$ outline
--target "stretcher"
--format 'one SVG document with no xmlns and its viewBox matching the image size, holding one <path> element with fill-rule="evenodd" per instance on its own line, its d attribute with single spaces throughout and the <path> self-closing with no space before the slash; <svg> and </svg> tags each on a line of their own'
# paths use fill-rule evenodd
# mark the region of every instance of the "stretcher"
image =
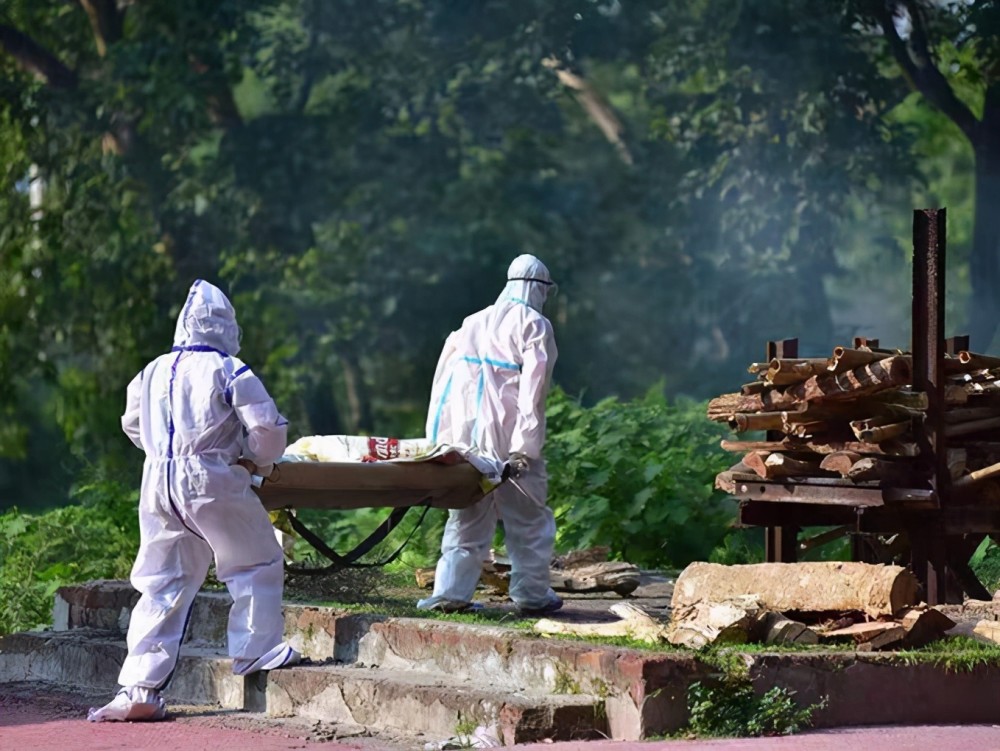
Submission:
<svg viewBox="0 0 1000 751">
<path fill-rule="evenodd" d="M 302 439 L 291 445 L 267 477 L 254 477 L 253 488 L 267 511 L 302 509 L 342 511 L 363 508 L 392 508 L 392 512 L 380 526 L 351 552 L 343 555 L 336 553 L 291 513 L 286 519 L 297 533 L 330 561 L 331 565 L 321 569 L 288 568 L 304 573 L 318 573 L 348 566 L 383 565 L 398 557 L 409 538 L 391 556 L 375 564 L 360 564 L 359 559 L 384 540 L 411 508 L 422 507 L 423 511 L 410 537 L 430 508 L 463 509 L 480 501 L 508 478 L 509 468 L 446 446 L 433 446 L 418 440 L 348 436 L 315 436 Z"/>
</svg>

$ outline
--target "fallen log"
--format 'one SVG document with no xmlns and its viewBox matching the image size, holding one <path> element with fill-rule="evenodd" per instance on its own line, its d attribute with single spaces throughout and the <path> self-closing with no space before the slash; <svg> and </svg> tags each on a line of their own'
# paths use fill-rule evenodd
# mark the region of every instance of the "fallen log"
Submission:
<svg viewBox="0 0 1000 751">
<path fill-rule="evenodd" d="M 752 634 L 753 640 L 767 644 L 790 644 L 811 645 L 819 643 L 819 638 L 817 634 L 803 623 L 789 619 L 782 614 L 772 611 L 765 611 L 764 617 L 758 617 L 758 623 L 755 628 L 756 634 Z"/>
<path fill-rule="evenodd" d="M 533 630 L 537 633 L 544 635 L 562 634 L 589 637 L 624 637 L 655 644 L 668 641 L 669 626 L 655 619 L 641 609 L 629 603 L 618 603 L 610 607 L 610 611 L 621 618 L 620 622 L 584 624 L 542 619 L 535 623 Z"/>
<path fill-rule="evenodd" d="M 766 381 L 775 385 L 787 385 L 804 381 L 811 377 L 826 372 L 829 361 L 827 358 L 815 358 L 795 359 L 791 358 L 781 359 L 776 358 L 771 360 L 765 375 Z"/>
<path fill-rule="evenodd" d="M 905 630 L 904 645 L 908 647 L 920 647 L 943 637 L 947 631 L 955 626 L 956 622 L 935 608 L 917 608 L 908 610 L 897 618 Z"/>
<path fill-rule="evenodd" d="M 745 643 L 750 640 L 750 636 L 763 612 L 757 597 L 753 595 L 738 595 L 723 601 L 697 601 L 685 606 L 672 609 L 668 640 L 672 644 L 697 649 L 713 644 L 724 644 Z"/>
<path fill-rule="evenodd" d="M 640 583 L 640 571 L 634 564 L 618 561 L 606 561 L 577 567 L 550 570 L 550 586 L 556 591 L 583 592 L 596 592 L 611 591 L 621 596 L 625 596 L 637 589 Z"/>
<path fill-rule="evenodd" d="M 786 613 L 799 612 L 860 611 L 872 617 L 888 616 L 917 603 L 918 582 L 912 573 L 901 567 L 848 562 L 771 563 L 729 566 L 697 562 L 686 567 L 676 580 L 672 600 L 672 609 L 688 607 L 697 602 L 723 602 L 744 594 L 756 594 L 763 608 Z"/>
<path fill-rule="evenodd" d="M 904 632 L 901 626 L 893 620 L 882 621 L 878 620 L 867 622 L 855 623 L 848 626 L 828 631 L 822 631 L 817 635 L 824 640 L 831 640 L 849 638 L 859 645 L 869 641 L 886 632 L 900 629 L 900 640 Z"/>
<path fill-rule="evenodd" d="M 895 422 L 890 418 L 871 418 L 848 423 L 852 431 L 859 441 L 874 443 L 879 443 L 902 436 L 911 430 L 912 424 L 911 420 Z"/>
<path fill-rule="evenodd" d="M 1000 368 L 1000 358 L 983 355 L 963 350 L 958 353 L 958 360 L 964 365 L 972 366 L 972 369 L 979 370 L 990 370 Z"/>
<path fill-rule="evenodd" d="M 753 474 L 753 470 L 741 461 L 733 466 L 729 469 L 718 474 L 715 479 L 714 486 L 717 489 L 730 494 L 735 494 L 737 482 L 733 475 L 742 475 Z"/>
<path fill-rule="evenodd" d="M 731 429 L 738 432 L 772 430 L 778 430 L 782 429 L 783 423 L 783 412 L 759 412 L 757 413 L 738 413 L 732 416 L 732 419 L 728 421 Z"/>
<path fill-rule="evenodd" d="M 744 457 L 743 464 L 752 469 L 752 471 L 762 478 L 771 480 L 790 477 L 829 476 L 829 474 L 820 468 L 820 462 L 813 460 L 800 460 L 781 453 L 751 452 Z"/>
</svg>

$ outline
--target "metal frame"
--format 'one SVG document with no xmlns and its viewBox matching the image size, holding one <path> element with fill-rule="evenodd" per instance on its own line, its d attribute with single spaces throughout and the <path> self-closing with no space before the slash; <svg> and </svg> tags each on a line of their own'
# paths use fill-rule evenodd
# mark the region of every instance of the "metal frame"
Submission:
<svg viewBox="0 0 1000 751">
<path fill-rule="evenodd" d="M 967 562 L 980 541 L 988 534 L 1000 534 L 1000 509 L 956 504 L 952 501 L 944 425 L 944 354 L 969 348 L 969 336 L 944 337 L 946 238 L 946 209 L 914 210 L 913 225 L 912 332 L 913 388 L 928 395 L 928 409 L 918 441 L 921 461 L 930 479 L 928 488 L 882 488 L 814 478 L 800 481 L 768 482 L 754 476 L 737 477 L 735 496 L 740 503 L 740 524 L 765 527 L 765 555 L 768 562 L 794 562 L 798 556 L 798 534 L 805 526 L 835 526 L 852 535 L 852 556 L 857 559 L 867 556 L 858 538 L 864 534 L 907 534 L 910 546 L 910 565 L 925 588 L 926 602 L 937 605 L 948 600 L 950 586 L 956 584 L 972 597 L 989 599 L 989 594 L 975 576 Z M 798 340 L 788 339 L 767 343 L 767 359 L 798 357 Z M 877 346 L 879 340 L 856 338 L 853 346 Z M 769 433 L 768 440 L 780 440 Z"/>
</svg>

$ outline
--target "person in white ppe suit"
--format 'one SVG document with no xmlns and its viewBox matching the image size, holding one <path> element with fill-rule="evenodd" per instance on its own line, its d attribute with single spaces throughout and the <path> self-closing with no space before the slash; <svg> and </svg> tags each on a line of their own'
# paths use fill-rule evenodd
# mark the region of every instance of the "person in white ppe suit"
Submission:
<svg viewBox="0 0 1000 751">
<path fill-rule="evenodd" d="M 556 528 L 554 516 L 547 502 L 547 475 L 542 451 L 545 438 L 545 401 L 557 353 L 552 326 L 541 310 L 554 284 L 545 265 L 533 255 L 521 255 L 510 264 L 505 288 L 494 304 L 466 318 L 461 328 L 447 338 L 435 373 L 427 422 L 427 436 L 431 442 L 450 445 L 496 462 L 510 464 L 514 476 L 473 507 L 449 512 L 435 575 L 433 595 L 418 602 L 418 608 L 455 612 L 469 607 L 498 523 L 502 521 L 507 551 L 512 565 L 509 593 L 519 610 L 527 614 L 541 614 L 559 609 L 563 602 L 548 585 Z"/>
<path fill-rule="evenodd" d="M 285 450 L 287 425 L 259 379 L 238 359 L 239 331 L 233 307 L 222 290 L 200 279 L 193 284 L 178 319 L 172 351 L 153 360 L 129 383 L 122 428 L 135 445 L 146 452 L 139 508 L 141 542 L 130 580 L 141 596 L 132 613 L 128 631 L 128 653 L 118 679 L 122 687 L 111 703 L 88 714 L 90 721 L 164 719 L 166 712 L 161 692 L 174 672 L 192 603 L 214 558 L 218 579 L 225 583 L 233 599 L 228 622 L 228 643 L 234 673 L 241 675 L 297 663 L 301 656 L 283 641 L 283 554 L 263 507 L 251 490 L 251 469 L 264 476 Z"/>
</svg>

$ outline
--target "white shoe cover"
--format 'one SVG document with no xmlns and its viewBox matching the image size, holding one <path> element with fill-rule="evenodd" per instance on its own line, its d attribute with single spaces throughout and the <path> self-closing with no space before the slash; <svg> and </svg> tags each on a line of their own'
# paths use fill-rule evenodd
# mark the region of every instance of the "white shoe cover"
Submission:
<svg viewBox="0 0 1000 751">
<path fill-rule="evenodd" d="M 233 674 L 240 676 L 245 676 L 257 672 L 271 670 L 294 665 L 301 661 L 301 655 L 286 642 L 282 642 L 278 645 L 256 660 L 241 658 L 234 658 L 233 663 Z"/>
<path fill-rule="evenodd" d="M 112 721 L 156 721 L 166 719 L 166 708 L 164 700 L 158 691 L 142 687 L 121 688 L 113 700 L 100 709 L 91 708 L 88 712 L 88 720 L 93 722 Z"/>
</svg>

